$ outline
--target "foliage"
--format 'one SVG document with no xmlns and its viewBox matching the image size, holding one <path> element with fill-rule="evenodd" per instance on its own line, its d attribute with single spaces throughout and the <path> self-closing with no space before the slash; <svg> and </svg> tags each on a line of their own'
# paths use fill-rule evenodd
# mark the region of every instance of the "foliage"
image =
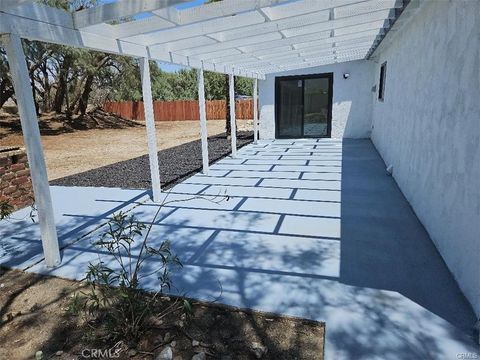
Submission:
<svg viewBox="0 0 480 360">
<path fill-rule="evenodd" d="M 4 200 L 0 200 L 0 220 L 8 219 L 12 213 L 14 209 L 14 208 L 11 204 Z"/>
<path fill-rule="evenodd" d="M 24 40 L 23 42 L 37 113 L 47 113 L 53 111 L 69 115 L 86 113 L 88 106 L 101 106 L 106 100 L 121 101 L 137 101 L 142 99 L 140 75 L 138 61 L 132 58 L 53 44 Z M 163 101 L 197 99 L 196 69 L 183 69 L 172 74 L 161 70 L 158 63 L 151 61 L 152 92 L 154 100 L 165 100 Z M 228 83 L 226 75 L 205 71 L 205 83 L 206 99 L 211 100 L 228 99 Z M 0 109 L 9 98 L 15 100 L 14 91 L 9 73 L 5 52 L 0 46 Z M 97 0 L 41 0 L 43 3 L 70 11 L 96 6 Z M 236 77 L 235 86 L 236 93 L 242 95 L 252 95 L 252 79 Z"/>
<path fill-rule="evenodd" d="M 14 91 L 11 79 L 8 70 L 7 62 L 5 52 L 0 46 L 0 109 L 4 105 L 7 100 L 14 94 Z"/>
<path fill-rule="evenodd" d="M 220 194 L 210 197 L 196 196 L 179 200 L 166 201 L 168 194 L 158 208 L 151 222 L 147 225 L 136 220 L 135 216 L 121 212 L 114 214 L 112 218 L 107 224 L 107 230 L 102 233 L 95 245 L 106 252 L 109 263 L 100 260 L 96 263 L 90 263 L 86 275 L 87 285 L 90 285 L 90 290 L 76 294 L 70 302 L 68 311 L 72 314 L 85 316 L 88 325 L 103 324 L 110 339 L 135 343 L 145 331 L 150 321 L 159 320 L 163 321 L 168 315 L 182 313 L 180 318 L 184 319 L 192 314 L 192 307 L 188 300 L 177 298 L 173 300 L 169 298 L 161 296 L 165 290 L 170 290 L 173 286 L 170 276 L 172 270 L 182 267 L 181 261 L 172 251 L 168 240 L 163 241 L 156 247 L 150 245 L 149 238 L 151 230 L 158 219 L 163 207 L 171 203 L 186 202 L 195 199 L 200 199 L 217 204 L 230 200 L 228 196 Z M 144 277 L 156 275 L 158 279 L 157 291 L 153 293 L 141 292 L 140 281 Z M 86 331 L 87 336 L 99 335 L 95 326 L 91 326 L 91 331 Z"/>
<path fill-rule="evenodd" d="M 109 257 L 114 260 L 110 263 L 102 261 L 89 264 L 85 279 L 90 286 L 90 291 L 75 296 L 70 305 L 70 311 L 76 313 L 81 309 L 86 316 L 101 322 L 105 325 L 107 331 L 115 340 L 122 339 L 134 342 L 138 339 L 145 329 L 145 324 L 152 315 L 159 317 L 164 316 L 166 312 L 183 308 L 186 304 L 165 308 L 163 313 L 154 313 L 161 301 L 161 294 L 166 290 L 170 290 L 172 286 L 170 275 L 171 269 L 183 266 L 177 256 L 172 252 L 168 241 L 164 241 L 157 247 L 149 246 L 148 238 L 152 224 L 147 228 L 144 224 L 137 221 L 133 215 L 128 216 L 122 212 L 114 215 L 112 219 L 108 224 L 108 230 L 101 235 L 99 241 L 94 244 L 108 253 Z M 148 261 L 149 275 L 158 275 L 158 290 L 153 295 L 142 292 L 139 286 L 146 260 Z M 143 235 L 143 241 L 138 241 Z"/>
</svg>

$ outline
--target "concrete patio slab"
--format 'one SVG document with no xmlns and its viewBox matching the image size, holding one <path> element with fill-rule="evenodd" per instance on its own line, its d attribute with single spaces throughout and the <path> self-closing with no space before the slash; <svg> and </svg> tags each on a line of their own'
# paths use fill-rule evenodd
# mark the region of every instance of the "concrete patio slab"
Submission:
<svg viewBox="0 0 480 360">
<path fill-rule="evenodd" d="M 242 211 L 268 213 L 278 213 L 278 209 L 282 209 L 282 214 L 289 215 L 302 215 L 314 217 L 334 217 L 339 219 L 340 217 L 341 208 L 340 203 L 331 202 L 309 201 L 302 201 L 291 199 L 252 199 L 250 198 L 242 203 L 241 209 Z"/>
<path fill-rule="evenodd" d="M 268 160 L 261 158 L 263 159 L 250 159 L 244 160 L 246 164 L 250 165 L 251 164 L 256 164 L 277 165 L 306 165 L 308 161 L 299 159 L 293 160 L 284 160 L 286 159 L 278 160 Z"/>
<path fill-rule="evenodd" d="M 297 236 L 261 234 L 230 231 L 220 231 L 210 246 L 198 256 L 188 261 L 197 264 L 234 268 L 265 270 L 266 271 L 281 273 L 307 273 L 322 276 L 338 277 L 340 272 L 340 241 Z"/>
<path fill-rule="evenodd" d="M 456 359 L 463 354 L 480 352 L 472 339 L 475 316 L 422 225 L 392 179 L 385 173 L 385 165 L 369 140 L 351 140 L 303 139 L 263 142 L 240 149 L 236 159 L 224 159 L 212 166 L 216 176 L 195 175 L 170 190 L 164 207 L 152 228 L 152 246 L 168 239 L 184 264 L 184 268 L 173 276 L 177 293 L 203 300 L 215 300 L 232 305 L 326 321 L 326 359 Z M 100 258 L 108 264 L 112 259 L 92 245 L 101 232 L 88 230 L 108 220 L 115 210 L 129 210 L 145 223 L 152 221 L 158 207 L 149 201 L 143 202 L 145 193 L 113 189 L 62 188 L 53 187 L 58 226 L 67 243 L 62 251 L 63 263 L 55 269 L 47 269 L 40 260 L 37 226 L 24 221 L 2 224 L 1 235 L 8 245 L 24 249 L 22 239 L 37 242 L 36 252 L 23 256 L 18 252 L 0 258 L 10 266 L 29 267 L 28 271 L 50 274 L 73 279 L 82 279 L 89 262 L 96 262 Z M 152 275 L 144 278 L 142 284 L 147 289 L 156 289 L 157 278 Z M 278 168 L 279 173 L 288 173 L 290 178 L 266 178 Z M 269 150 L 295 154 L 293 160 L 285 156 L 271 156 Z M 275 165 L 271 173 L 251 165 Z M 76 228 L 84 237 L 77 241 L 71 241 Z M 340 173 L 341 180 L 324 180 L 323 174 L 334 177 Z M 145 275 L 157 265 L 148 260 Z M 220 194 L 227 194 L 230 198 L 214 203 Z M 302 150 L 308 150 L 309 155 L 301 155 Z"/>
<path fill-rule="evenodd" d="M 286 199 L 291 198 L 292 194 L 292 190 L 290 189 L 274 188 L 270 187 L 234 186 L 228 186 L 228 195 L 235 197 L 247 197 L 248 199 L 259 198 Z M 222 194 L 226 192 L 225 186 L 211 185 L 201 193 L 208 195 L 215 195 Z"/>
<path fill-rule="evenodd" d="M 108 188 L 84 188 L 52 187 L 52 198 L 54 205 L 54 212 L 60 247 L 64 247 L 82 237 L 106 222 L 107 217 L 116 212 L 129 210 L 139 202 L 148 200 L 148 192 L 143 190 L 123 190 Z M 6 220 L 0 224 L 0 265 L 18 268 L 26 268 L 43 259 L 39 226 L 30 219 L 31 208 L 26 208 L 14 213 L 10 219 Z"/>
<path fill-rule="evenodd" d="M 326 201 L 341 202 L 341 191 L 323 190 L 318 190 L 298 189 L 295 193 L 293 197 L 294 199 L 303 200 L 322 201 Z"/>
<path fill-rule="evenodd" d="M 342 164 L 341 160 L 310 160 L 309 163 L 309 165 L 318 166 L 341 166 Z"/>
<path fill-rule="evenodd" d="M 294 179 L 267 179 L 262 180 L 262 186 L 280 187 L 285 188 L 308 189 L 341 190 L 341 185 L 340 181 L 318 181 L 312 180 L 298 179 L 292 180 Z"/>
<path fill-rule="evenodd" d="M 296 165 L 291 166 L 287 165 L 275 165 L 272 169 L 272 171 L 291 171 L 295 172 L 316 173 L 330 173 L 341 174 L 341 162 L 338 162 L 338 166 L 332 166 L 326 165 L 322 166 L 308 165 Z"/>
</svg>

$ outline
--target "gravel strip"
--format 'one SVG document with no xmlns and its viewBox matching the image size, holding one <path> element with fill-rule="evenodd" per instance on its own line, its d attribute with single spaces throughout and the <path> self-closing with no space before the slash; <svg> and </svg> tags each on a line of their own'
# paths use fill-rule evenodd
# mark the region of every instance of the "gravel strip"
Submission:
<svg viewBox="0 0 480 360">
<path fill-rule="evenodd" d="M 112 187 L 139 189 L 148 189 L 151 183 L 148 154 L 139 157 L 109 165 L 50 181 L 50 185 L 69 186 Z M 182 181 L 186 178 L 200 171 L 202 167 L 201 140 L 194 141 L 163 150 L 158 152 L 160 169 L 161 183 L 164 188 L 169 188 Z M 231 143 L 223 133 L 222 135 L 213 136 L 208 138 L 210 164 L 215 162 L 231 153 Z M 237 149 L 253 142 L 253 132 L 246 131 L 237 133 Z"/>
</svg>

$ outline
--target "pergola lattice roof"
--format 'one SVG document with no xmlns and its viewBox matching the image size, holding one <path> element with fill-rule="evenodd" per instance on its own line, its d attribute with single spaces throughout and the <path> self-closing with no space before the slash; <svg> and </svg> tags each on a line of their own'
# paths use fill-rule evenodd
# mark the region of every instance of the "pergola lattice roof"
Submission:
<svg viewBox="0 0 480 360">
<path fill-rule="evenodd" d="M 182 9 L 175 7 L 187 0 L 123 0 L 71 13 L 36 3 L 31 0 L 0 0 L 0 33 L 13 33 L 28 39 L 56 43 L 167 62 L 208 70 L 262 79 L 269 73 L 368 58 L 410 0 L 228 0 Z M 115 24 L 110 23 L 127 17 L 134 20 Z M 136 20 L 134 16 L 140 14 L 142 18 Z"/>
</svg>

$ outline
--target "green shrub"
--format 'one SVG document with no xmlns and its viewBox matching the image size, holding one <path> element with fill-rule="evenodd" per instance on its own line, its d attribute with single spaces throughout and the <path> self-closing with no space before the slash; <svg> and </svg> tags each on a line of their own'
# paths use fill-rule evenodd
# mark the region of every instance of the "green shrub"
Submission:
<svg viewBox="0 0 480 360">
<path fill-rule="evenodd" d="M 180 260 L 171 250 L 169 241 L 164 241 L 157 247 L 153 247 L 148 244 L 148 237 L 152 224 L 148 228 L 142 223 L 136 220 L 133 215 L 128 216 L 121 212 L 114 215 L 112 219 L 107 225 L 108 229 L 100 236 L 100 240 L 94 244 L 107 252 L 110 258 L 114 260 L 111 265 L 101 261 L 89 264 L 86 274 L 86 282 L 90 286 L 88 291 L 75 296 L 72 300 L 70 306 L 70 312 L 75 313 L 82 312 L 90 318 L 101 322 L 115 341 L 121 339 L 130 342 L 136 342 L 144 331 L 146 323 L 152 315 L 162 316 L 162 311 L 172 312 L 172 305 L 167 306 L 163 311 L 161 304 L 162 299 L 160 295 L 166 290 L 170 290 L 172 286 L 170 275 L 171 269 L 182 267 Z M 158 290 L 153 294 L 142 291 L 139 286 L 140 276 L 145 261 L 150 259 L 153 263 L 158 264 L 150 275 L 155 274 L 158 278 Z M 180 305 L 174 304 L 176 310 L 190 306 L 187 302 Z"/>
<path fill-rule="evenodd" d="M 0 203 L 0 220 L 3 220 L 9 218 L 12 213 L 14 209 L 14 208 L 11 204 L 4 200 L 1 200 Z"/>
<path fill-rule="evenodd" d="M 148 327 L 149 320 L 164 320 L 168 315 L 177 314 L 183 320 L 192 315 L 192 307 L 188 300 L 179 298 L 171 299 L 161 295 L 172 288 L 171 271 L 182 267 L 180 260 L 172 251 L 168 240 L 162 241 L 158 247 L 149 246 L 149 236 L 152 228 L 159 215 L 162 208 L 170 203 L 187 202 L 194 199 L 200 199 L 217 204 L 230 199 L 227 195 L 218 194 L 212 197 L 204 197 L 199 195 L 181 200 L 164 201 L 158 208 L 152 220 L 148 226 L 136 220 L 135 216 L 119 212 L 107 224 L 107 230 L 103 232 L 95 245 L 106 252 L 109 259 L 113 260 L 112 266 L 100 260 L 96 263 L 90 263 L 86 275 L 86 281 L 90 291 L 78 293 L 72 298 L 69 308 L 70 313 L 84 315 L 88 323 L 94 322 L 103 324 L 112 340 L 135 344 Z M 146 260 L 153 264 L 159 264 L 149 271 L 148 276 L 156 275 L 158 279 L 157 291 L 153 293 L 142 291 L 140 287 L 140 278 L 146 276 L 142 271 Z"/>
</svg>

